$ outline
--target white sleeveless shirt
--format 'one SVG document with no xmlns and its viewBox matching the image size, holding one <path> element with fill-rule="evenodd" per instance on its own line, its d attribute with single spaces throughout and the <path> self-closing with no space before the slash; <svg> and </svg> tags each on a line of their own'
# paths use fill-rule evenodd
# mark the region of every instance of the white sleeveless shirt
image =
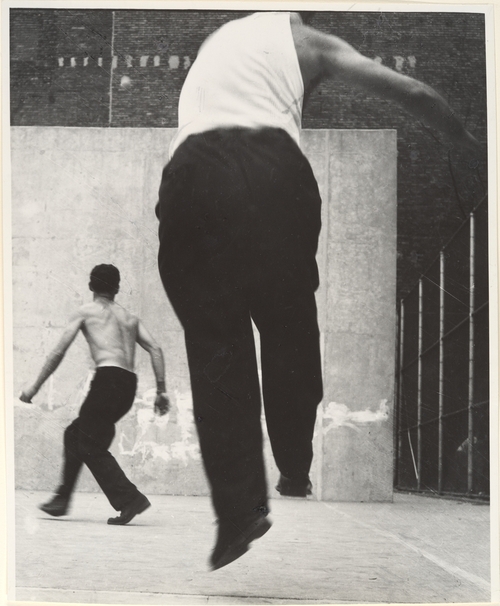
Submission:
<svg viewBox="0 0 500 606">
<path fill-rule="evenodd" d="M 241 127 L 255 129 L 263 127 L 276 127 L 285 130 L 299 144 L 304 86 L 290 26 L 290 13 L 281 12 L 257 13 L 225 24 L 204 42 L 187 76 L 180 95 L 178 116 L 179 120 L 178 131 L 170 146 L 170 157 L 187 136 L 218 128 Z"/>
</svg>

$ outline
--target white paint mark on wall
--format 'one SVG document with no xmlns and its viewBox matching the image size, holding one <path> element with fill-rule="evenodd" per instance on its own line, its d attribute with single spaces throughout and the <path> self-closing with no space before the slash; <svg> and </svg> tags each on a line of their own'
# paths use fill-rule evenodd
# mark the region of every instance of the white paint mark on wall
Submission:
<svg viewBox="0 0 500 606">
<path fill-rule="evenodd" d="M 181 58 L 175 54 L 169 57 L 168 62 L 170 69 L 178 69 L 181 64 Z M 182 56 L 182 66 L 185 70 L 189 69 L 192 63 L 189 56 Z M 144 55 L 138 58 L 139 60 L 140 67 L 147 67 L 150 56 L 148 55 Z M 135 59 L 132 55 L 126 55 L 124 58 L 126 67 L 131 68 Z M 117 69 L 119 60 L 117 55 L 112 56 L 111 69 Z M 156 54 L 153 58 L 153 64 L 155 68 L 161 65 L 161 56 Z M 71 57 L 66 64 L 76 68 L 77 65 L 77 58 Z M 59 67 L 64 67 L 65 63 L 65 57 L 57 57 Z M 82 63 L 85 68 L 89 63 L 89 57 L 84 57 Z M 99 67 L 103 67 L 103 57 L 98 57 L 97 62 Z M 379 56 L 374 59 L 379 62 L 383 62 Z"/>
<path fill-rule="evenodd" d="M 200 460 L 198 443 L 194 433 L 192 406 L 192 400 L 190 394 L 182 394 L 176 391 L 173 398 L 171 398 L 172 409 L 165 416 L 157 416 L 154 411 L 155 389 L 150 389 L 143 394 L 142 398 L 136 398 L 135 402 L 137 430 L 131 446 L 127 444 L 131 437 L 124 430 L 120 433 L 118 444 L 120 454 L 127 456 L 140 456 L 143 463 L 159 458 L 166 462 L 173 459 L 187 465 L 190 460 Z M 161 433 L 166 437 L 168 426 L 173 424 L 172 433 L 180 435 L 178 439 L 170 443 L 161 441 Z"/>
<path fill-rule="evenodd" d="M 379 64 L 382 64 L 382 58 L 379 56 L 375 56 L 374 59 L 375 62 Z"/>
<path fill-rule="evenodd" d="M 408 61 L 410 68 L 414 69 L 416 66 L 416 57 L 414 56 L 410 56 L 406 59 L 408 59 Z"/>
<path fill-rule="evenodd" d="M 175 400 L 177 404 L 177 423 L 180 430 L 180 440 L 172 443 L 172 454 L 174 458 L 182 460 L 186 465 L 189 459 L 199 460 L 200 456 L 198 442 L 197 438 L 194 434 L 193 409 L 192 398 L 190 392 L 181 394 L 175 391 Z"/>
<path fill-rule="evenodd" d="M 386 398 L 380 402 L 378 410 L 373 411 L 369 409 L 354 411 L 350 410 L 345 404 L 330 402 L 325 408 L 323 414 L 324 425 L 323 425 L 325 433 L 333 429 L 341 427 L 348 427 L 360 431 L 359 426 L 368 424 L 382 422 L 388 420 L 389 416 L 389 407 Z"/>
<path fill-rule="evenodd" d="M 403 58 L 405 57 L 398 56 L 394 56 L 395 63 L 395 67 L 396 71 L 401 72 L 403 68 L 405 59 Z"/>
</svg>

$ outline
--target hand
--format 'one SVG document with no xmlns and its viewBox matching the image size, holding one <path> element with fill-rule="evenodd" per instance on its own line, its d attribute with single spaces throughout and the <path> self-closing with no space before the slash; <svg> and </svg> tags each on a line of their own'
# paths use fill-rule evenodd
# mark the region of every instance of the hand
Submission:
<svg viewBox="0 0 500 606">
<path fill-rule="evenodd" d="M 19 399 L 23 402 L 28 403 L 32 403 L 32 399 L 37 392 L 39 390 L 37 390 L 32 387 L 27 389 L 23 390 L 19 396 Z"/>
<path fill-rule="evenodd" d="M 165 415 L 169 411 L 170 407 L 170 402 L 168 397 L 166 393 L 158 393 L 156 397 L 154 405 L 155 412 L 161 416 Z"/>
</svg>

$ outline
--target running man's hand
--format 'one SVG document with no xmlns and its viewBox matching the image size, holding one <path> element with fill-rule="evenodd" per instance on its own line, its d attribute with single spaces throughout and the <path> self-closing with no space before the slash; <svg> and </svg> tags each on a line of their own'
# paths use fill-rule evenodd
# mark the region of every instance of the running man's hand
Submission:
<svg viewBox="0 0 500 606">
<path fill-rule="evenodd" d="M 156 395 L 154 407 L 156 413 L 161 416 L 165 415 L 169 411 L 170 407 L 170 402 L 168 397 L 166 393 L 160 393 Z"/>
<path fill-rule="evenodd" d="M 19 396 L 19 398 L 22 402 L 27 403 L 32 403 L 32 398 L 37 394 L 38 390 L 32 387 L 30 388 L 24 389 Z"/>
</svg>

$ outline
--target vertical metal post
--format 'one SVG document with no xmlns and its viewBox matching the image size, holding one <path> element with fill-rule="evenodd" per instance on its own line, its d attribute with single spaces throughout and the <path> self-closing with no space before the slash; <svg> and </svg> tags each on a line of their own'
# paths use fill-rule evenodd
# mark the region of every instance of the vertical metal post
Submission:
<svg viewBox="0 0 500 606">
<path fill-rule="evenodd" d="M 473 492 L 474 468 L 474 431 L 473 420 L 474 384 L 474 354 L 475 318 L 474 314 L 475 302 L 475 217 L 473 212 L 470 216 L 470 256 L 469 279 L 469 365 L 468 372 L 469 376 L 468 387 L 468 445 L 468 493 Z"/>
<path fill-rule="evenodd" d="M 396 417 L 395 421 L 396 427 L 396 454 L 394 463 L 395 473 L 395 484 L 399 485 L 399 461 L 401 460 L 402 446 L 401 410 L 402 411 L 404 392 L 403 388 L 404 346 L 404 327 L 405 311 L 404 300 L 400 300 L 400 330 L 399 334 L 398 379 L 398 401 L 396 411 Z"/>
<path fill-rule="evenodd" d="M 111 58 L 110 66 L 110 70 L 109 77 L 110 75 L 109 88 L 109 103 L 108 122 L 108 126 L 111 126 L 112 120 L 113 110 L 112 106 L 113 102 L 113 78 L 115 66 L 114 51 L 115 29 L 115 11 L 112 11 L 112 27 L 110 48 Z"/>
<path fill-rule="evenodd" d="M 438 492 L 441 493 L 443 489 L 443 423 L 444 401 L 444 345 L 445 313 L 445 258 L 444 251 L 440 250 L 440 288 L 439 311 L 439 379 L 438 412 Z"/>
<path fill-rule="evenodd" d="M 419 301 L 418 324 L 418 368 L 417 401 L 417 490 L 421 490 L 422 446 L 421 424 L 422 420 L 422 357 L 423 335 L 423 281 L 421 277 L 419 281 Z"/>
</svg>

